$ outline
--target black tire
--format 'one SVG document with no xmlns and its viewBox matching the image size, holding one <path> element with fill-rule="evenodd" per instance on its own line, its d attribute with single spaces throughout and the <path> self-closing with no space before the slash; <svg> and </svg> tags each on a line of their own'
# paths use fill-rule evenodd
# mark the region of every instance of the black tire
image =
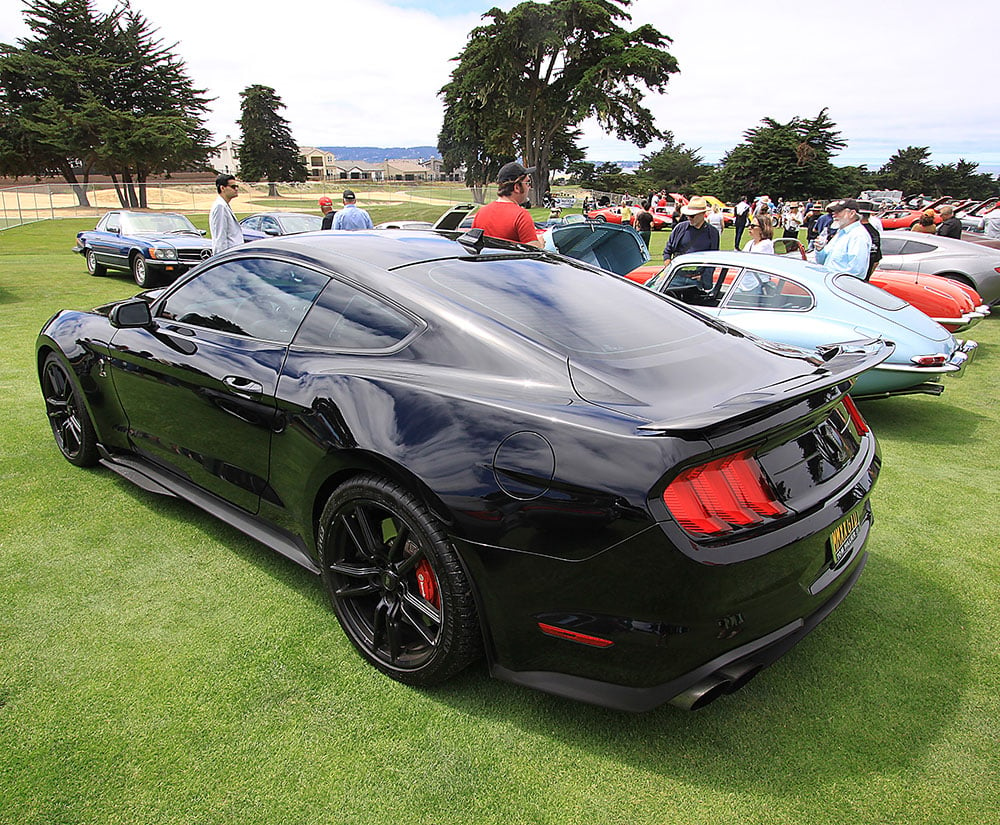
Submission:
<svg viewBox="0 0 1000 825">
<path fill-rule="evenodd" d="M 417 498 L 393 482 L 367 474 L 344 483 L 331 495 L 320 518 L 318 537 L 323 579 L 342 628 L 359 653 L 379 670 L 397 681 L 418 686 L 430 686 L 446 680 L 482 656 L 482 639 L 471 586 L 441 524 Z"/>
<path fill-rule="evenodd" d="M 607 222 L 607 219 L 605 215 L 597 215 L 594 219 L 598 222 Z"/>
<path fill-rule="evenodd" d="M 107 274 L 107 267 L 101 264 L 97 261 L 95 252 L 91 249 L 87 249 L 85 253 L 86 262 L 88 273 L 93 276 L 102 277 Z"/>
<path fill-rule="evenodd" d="M 146 289 L 154 287 L 159 285 L 159 280 L 154 270 L 150 270 L 144 258 L 141 254 L 132 255 L 131 266 L 130 266 L 133 278 L 136 284 L 140 287 Z"/>
<path fill-rule="evenodd" d="M 97 437 L 88 413 L 83 403 L 81 394 L 68 370 L 56 354 L 50 352 L 43 364 L 41 382 L 47 413 L 55 441 L 60 451 L 69 462 L 79 467 L 94 466 L 98 460 Z"/>
</svg>

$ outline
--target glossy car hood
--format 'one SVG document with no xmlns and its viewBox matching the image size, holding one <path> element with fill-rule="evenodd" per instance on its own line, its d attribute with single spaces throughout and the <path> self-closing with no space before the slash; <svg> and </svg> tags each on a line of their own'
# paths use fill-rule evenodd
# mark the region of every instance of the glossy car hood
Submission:
<svg viewBox="0 0 1000 825">
<path fill-rule="evenodd" d="M 632 227 L 600 222 L 586 221 L 551 227 L 551 241 L 557 251 L 565 256 L 588 263 L 621 276 L 625 275 L 648 260 L 648 251 L 640 236 Z"/>
<path fill-rule="evenodd" d="M 212 242 L 200 235 L 192 234 L 184 234 L 157 232 L 140 232 L 131 234 L 129 237 L 139 238 L 152 243 L 161 243 L 165 242 L 170 244 L 183 246 L 188 245 L 211 247 Z"/>
</svg>

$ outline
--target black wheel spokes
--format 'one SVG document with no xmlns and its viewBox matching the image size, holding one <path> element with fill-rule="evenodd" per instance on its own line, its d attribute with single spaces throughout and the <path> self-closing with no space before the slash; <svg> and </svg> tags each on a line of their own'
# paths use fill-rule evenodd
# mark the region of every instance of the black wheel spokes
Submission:
<svg viewBox="0 0 1000 825">
<path fill-rule="evenodd" d="M 58 368 L 50 366 L 46 373 L 48 390 L 45 394 L 45 402 L 52 429 L 58 445 L 64 452 L 71 455 L 81 448 L 82 440 L 81 425 L 77 417 L 71 388 L 67 379 Z"/>
<path fill-rule="evenodd" d="M 366 639 L 372 654 L 393 667 L 409 668 L 418 667 L 434 654 L 442 622 L 441 611 L 421 597 L 414 569 L 427 554 L 407 523 L 380 505 L 366 500 L 341 513 L 336 522 L 338 559 L 328 566 L 336 581 L 334 593 L 355 629 Z M 383 527 L 390 520 L 396 534 L 383 541 Z"/>
</svg>

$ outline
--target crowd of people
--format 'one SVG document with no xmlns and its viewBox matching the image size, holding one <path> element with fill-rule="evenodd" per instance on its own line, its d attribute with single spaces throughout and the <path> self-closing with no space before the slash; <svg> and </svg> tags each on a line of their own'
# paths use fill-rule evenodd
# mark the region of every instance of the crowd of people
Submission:
<svg viewBox="0 0 1000 825">
<path fill-rule="evenodd" d="M 752 253 L 773 254 L 775 233 L 780 230 L 783 238 L 799 240 L 803 228 L 806 236 L 802 249 L 826 267 L 867 280 L 880 260 L 882 226 L 871 202 L 847 198 L 824 204 L 815 201 L 773 203 L 767 195 L 752 199 L 744 197 L 733 207 L 730 218 L 735 228 L 734 250 Z M 620 198 L 621 221 L 633 225 L 648 247 L 653 229 L 655 211 L 669 216 L 672 230 L 664 250 L 664 263 L 688 252 L 718 250 L 727 218 L 717 200 L 696 196 L 683 205 L 662 189 L 640 200 L 626 195 Z M 497 176 L 498 198 L 477 211 L 472 225 L 491 237 L 541 247 L 533 221 L 525 206 L 529 203 L 533 169 L 513 161 L 502 166 Z M 230 203 L 238 194 L 238 186 L 233 175 L 220 175 L 216 181 L 218 196 L 211 210 L 209 220 L 214 254 L 244 242 L 241 230 Z M 368 212 L 357 206 L 355 192 L 344 189 L 342 210 L 334 211 L 332 199 L 326 196 L 319 198 L 323 229 L 357 230 L 374 228 Z M 961 239 L 963 226 L 951 205 L 923 210 L 911 230 Z M 986 237 L 1000 240 L 1000 200 L 983 218 Z M 584 198 L 583 211 L 612 205 L 607 194 L 594 201 L 588 196 Z M 745 232 L 750 239 L 741 246 Z"/>
</svg>

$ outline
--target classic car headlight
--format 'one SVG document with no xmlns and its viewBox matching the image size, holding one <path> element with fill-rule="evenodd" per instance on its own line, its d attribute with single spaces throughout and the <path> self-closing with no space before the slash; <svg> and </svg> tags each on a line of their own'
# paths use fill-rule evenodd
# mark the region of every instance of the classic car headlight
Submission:
<svg viewBox="0 0 1000 825">
<path fill-rule="evenodd" d="M 176 249 L 172 247 L 152 247 L 150 250 L 150 257 L 161 260 L 177 260 L 178 257 Z"/>
</svg>

